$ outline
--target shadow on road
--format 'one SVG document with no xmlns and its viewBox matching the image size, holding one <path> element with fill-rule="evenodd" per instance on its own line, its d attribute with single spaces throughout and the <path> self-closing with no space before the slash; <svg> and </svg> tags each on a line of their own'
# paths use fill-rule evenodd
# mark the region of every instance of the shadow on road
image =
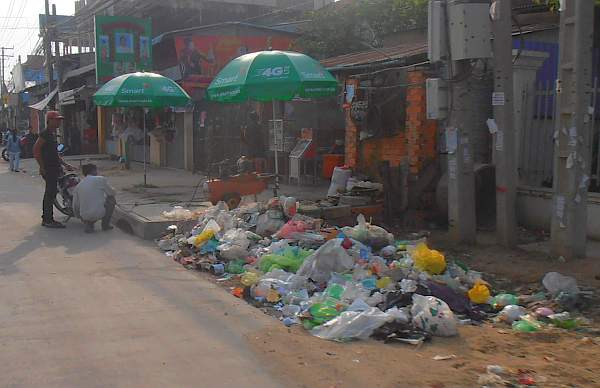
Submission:
<svg viewBox="0 0 600 388">
<path fill-rule="evenodd" d="M 109 245 L 118 240 L 122 240 L 125 236 L 117 230 L 105 232 L 99 231 L 97 225 L 97 231 L 92 234 L 88 234 L 84 233 L 84 225 L 77 220 L 70 220 L 66 229 L 49 229 L 45 228 L 40 225 L 33 226 L 18 244 L 11 250 L 0 254 L 0 275 L 10 275 L 19 272 L 17 263 L 24 258 L 33 253 L 40 255 L 44 255 L 44 250 L 49 249 L 64 248 L 64 257 L 77 255 L 83 252 L 92 251 Z"/>
</svg>

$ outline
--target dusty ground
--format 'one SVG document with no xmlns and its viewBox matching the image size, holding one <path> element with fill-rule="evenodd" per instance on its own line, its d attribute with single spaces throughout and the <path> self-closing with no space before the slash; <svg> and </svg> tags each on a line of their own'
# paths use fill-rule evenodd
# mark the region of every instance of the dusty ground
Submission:
<svg viewBox="0 0 600 388">
<path fill-rule="evenodd" d="M 541 386 L 600 386 L 600 341 L 588 334 L 559 330 L 534 334 L 519 334 L 504 326 L 460 327 L 460 337 L 447 339 L 437 338 L 419 348 L 400 344 L 387 345 L 373 340 L 342 344 L 318 339 L 299 327 L 288 328 L 211 284 L 214 280 L 203 274 L 186 271 L 148 244 L 120 234 L 81 237 L 81 227 L 74 220 L 66 233 L 42 230 L 38 227 L 40 188 L 35 179 L 9 176 L 1 170 L 0 211 L 5 220 L 0 245 L 0 264 L 2 300 L 0 311 L 0 386 L 199 386 L 210 382 L 211 386 L 402 387 L 474 387 L 488 364 L 499 364 L 516 377 L 519 370 L 528 374 Z M 443 233 L 433 233 L 432 245 L 465 262 L 474 269 L 491 274 L 507 288 L 537 284 L 546 272 L 554 270 L 575 276 L 581 283 L 596 288 L 600 287 L 600 250 L 593 243 L 589 259 L 563 263 L 545 254 L 495 247 L 486 233 L 476 247 L 453 247 Z M 133 184 L 131 177 L 117 172 L 113 178 L 117 185 Z M 434 355 L 453 355 L 457 358 L 435 362 Z M 152 172 L 167 180 L 172 173 Z"/>
</svg>

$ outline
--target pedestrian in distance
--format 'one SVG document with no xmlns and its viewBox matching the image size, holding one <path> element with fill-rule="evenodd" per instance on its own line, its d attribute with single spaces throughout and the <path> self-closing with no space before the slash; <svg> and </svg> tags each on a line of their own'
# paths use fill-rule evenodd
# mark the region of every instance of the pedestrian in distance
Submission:
<svg viewBox="0 0 600 388">
<path fill-rule="evenodd" d="M 115 197 L 115 191 L 108 183 L 106 178 L 102 176 L 98 176 L 97 166 L 93 164 L 87 164 L 82 167 L 84 177 L 79 184 L 75 187 L 73 197 L 73 214 L 85 224 L 85 233 L 93 233 L 96 222 L 101 220 L 101 226 L 103 231 L 107 231 L 113 229 L 110 222 L 116 202 Z"/>
<path fill-rule="evenodd" d="M 62 173 L 63 165 L 69 172 L 75 169 L 65 162 L 59 154 L 57 148 L 56 131 L 60 126 L 64 117 L 57 111 L 48 111 L 46 115 L 46 130 L 41 132 L 34 146 L 33 151 L 34 156 L 39 166 L 39 173 L 45 181 L 45 189 L 43 201 L 42 226 L 50 228 L 66 228 L 63 224 L 54 220 L 53 209 L 54 203 L 58 190 L 58 180 Z"/>
<path fill-rule="evenodd" d="M 10 171 L 17 172 L 19 171 L 20 158 L 21 152 L 21 148 L 20 139 L 18 135 L 16 129 L 12 129 L 9 134 L 7 140 L 7 150 L 9 157 L 9 165 Z"/>
</svg>

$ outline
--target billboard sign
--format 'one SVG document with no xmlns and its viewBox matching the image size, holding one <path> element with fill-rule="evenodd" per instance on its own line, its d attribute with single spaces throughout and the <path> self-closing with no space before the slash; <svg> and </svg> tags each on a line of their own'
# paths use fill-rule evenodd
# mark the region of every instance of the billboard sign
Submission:
<svg viewBox="0 0 600 388">
<path fill-rule="evenodd" d="M 152 49 L 151 20 L 122 16 L 95 16 L 96 67 L 96 79 L 98 84 L 102 84 L 120 75 L 137 71 L 147 71 L 152 70 Z"/>
<path fill-rule="evenodd" d="M 184 80 L 203 78 L 211 79 L 231 60 L 247 53 L 265 50 L 271 48 L 277 50 L 288 50 L 293 40 L 288 37 L 221 35 L 198 35 L 196 36 L 179 36 L 175 38 L 175 47 L 180 68 Z"/>
</svg>

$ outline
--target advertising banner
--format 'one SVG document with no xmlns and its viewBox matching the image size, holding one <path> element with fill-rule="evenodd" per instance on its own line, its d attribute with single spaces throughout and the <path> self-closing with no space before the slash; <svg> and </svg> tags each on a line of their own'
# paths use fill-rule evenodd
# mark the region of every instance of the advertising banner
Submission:
<svg viewBox="0 0 600 388">
<path fill-rule="evenodd" d="M 120 75 L 137 71 L 152 71 L 152 47 L 151 20 L 122 16 L 95 16 L 96 67 L 96 78 L 98 84 L 103 84 L 111 79 Z"/>
<path fill-rule="evenodd" d="M 178 59 L 184 80 L 203 78 L 213 78 L 228 62 L 237 57 L 247 53 L 266 50 L 270 48 L 277 50 L 288 50 L 292 42 L 292 38 L 286 37 L 254 36 L 220 35 L 206 36 L 180 36 L 175 38 L 175 45 Z"/>
</svg>

